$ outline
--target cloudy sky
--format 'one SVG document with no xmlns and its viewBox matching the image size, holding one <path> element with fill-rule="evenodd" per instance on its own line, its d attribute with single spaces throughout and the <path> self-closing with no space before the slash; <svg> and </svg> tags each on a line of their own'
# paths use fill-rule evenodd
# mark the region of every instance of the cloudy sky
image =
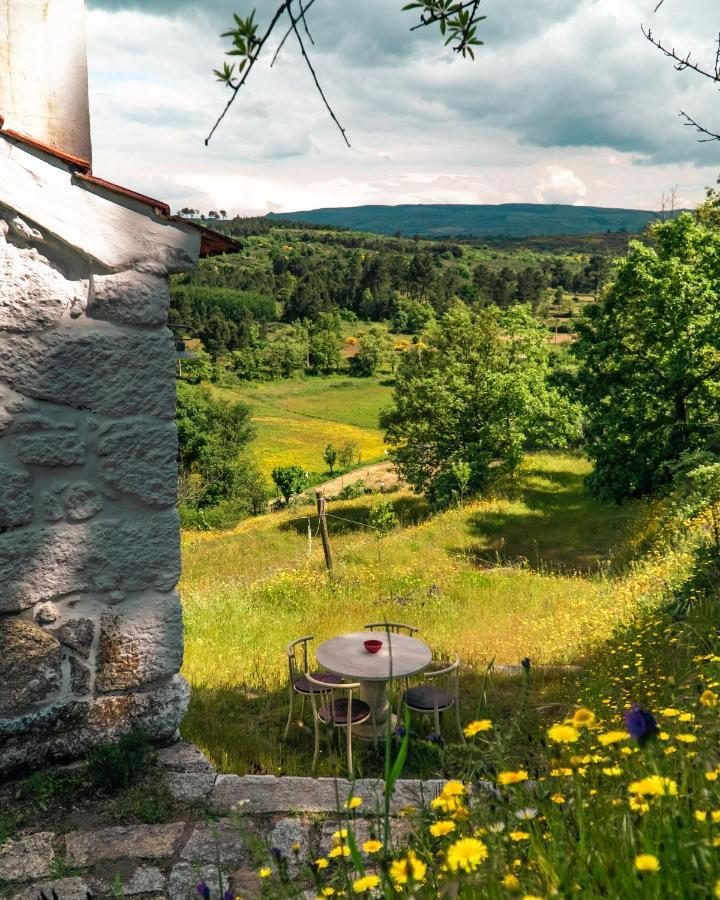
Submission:
<svg viewBox="0 0 720 900">
<path fill-rule="evenodd" d="M 372 203 L 460 203 L 555 202 L 657 209 L 661 194 L 677 184 L 682 205 L 695 204 L 720 173 L 720 144 L 701 144 L 676 115 L 680 109 L 720 131 L 720 96 L 716 88 L 687 72 L 679 73 L 640 35 L 641 22 L 678 48 L 695 48 L 698 59 L 714 60 L 712 37 L 720 28 L 717 0 L 667 0 L 656 14 L 653 0 L 483 0 L 487 19 L 480 31 L 486 43 L 473 62 L 453 58 L 434 30 L 409 33 L 413 14 L 400 12 L 404 0 L 317 0 L 309 18 L 315 42 L 312 54 L 318 74 L 353 146 L 348 151 L 327 115 L 297 51 L 290 41 L 274 69 L 261 63 L 208 148 L 202 142 L 227 97 L 210 72 L 222 63 L 224 46 L 219 34 L 231 24 L 233 11 L 249 13 L 253 0 L 89 0 L 88 33 L 95 172 L 103 176 L 181 206 L 251 214 Z M 275 10 L 277 0 L 255 0 L 262 22 Z"/>
</svg>

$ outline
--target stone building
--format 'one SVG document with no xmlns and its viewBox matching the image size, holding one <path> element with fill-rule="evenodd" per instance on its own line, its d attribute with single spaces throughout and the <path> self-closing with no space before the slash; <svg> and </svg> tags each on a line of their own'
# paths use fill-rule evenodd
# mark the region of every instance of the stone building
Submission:
<svg viewBox="0 0 720 900">
<path fill-rule="evenodd" d="M 0 774 L 79 754 L 136 726 L 158 739 L 171 738 L 184 714 L 190 690 L 179 672 L 183 653 L 181 608 L 176 586 L 180 573 L 179 526 L 176 508 L 175 347 L 167 322 L 169 274 L 192 268 L 200 253 L 233 249 L 223 238 L 173 218 L 167 205 L 94 177 L 91 166 L 82 2 L 78 0 L 9 0 L 0 13 L 0 118 L 0 196 Z M 31 66 L 44 52 L 47 66 L 35 76 Z"/>
</svg>

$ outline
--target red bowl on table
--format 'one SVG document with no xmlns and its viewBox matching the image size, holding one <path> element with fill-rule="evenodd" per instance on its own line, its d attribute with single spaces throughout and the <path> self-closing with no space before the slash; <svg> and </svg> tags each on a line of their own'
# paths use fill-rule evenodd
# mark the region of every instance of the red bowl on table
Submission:
<svg viewBox="0 0 720 900">
<path fill-rule="evenodd" d="M 383 644 L 382 640 L 376 639 L 369 639 L 364 641 L 364 646 L 367 652 L 371 654 L 378 653 L 382 648 Z"/>
</svg>

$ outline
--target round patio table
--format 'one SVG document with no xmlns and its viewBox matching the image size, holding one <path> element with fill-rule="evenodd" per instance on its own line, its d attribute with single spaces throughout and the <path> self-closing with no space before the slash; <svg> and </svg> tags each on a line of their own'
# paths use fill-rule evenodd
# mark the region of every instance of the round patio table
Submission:
<svg viewBox="0 0 720 900">
<path fill-rule="evenodd" d="M 353 632 L 326 640 L 316 648 L 317 662 L 328 671 L 344 678 L 361 684 L 360 697 L 373 709 L 375 728 L 372 719 L 353 728 L 353 734 L 363 740 L 375 740 L 385 735 L 389 709 L 386 688 L 389 681 L 414 675 L 426 669 L 432 661 L 431 649 L 420 640 L 406 635 L 378 631 L 374 632 Z M 384 643 L 379 653 L 371 654 L 364 648 L 364 640 L 379 639 Z"/>
</svg>

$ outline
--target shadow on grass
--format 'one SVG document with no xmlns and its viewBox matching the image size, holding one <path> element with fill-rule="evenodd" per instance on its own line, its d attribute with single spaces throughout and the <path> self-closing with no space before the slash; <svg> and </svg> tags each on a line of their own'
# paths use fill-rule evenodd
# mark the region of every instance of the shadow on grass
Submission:
<svg viewBox="0 0 720 900">
<path fill-rule="evenodd" d="M 328 529 L 331 537 L 358 532 L 369 532 L 367 525 L 371 506 L 364 504 L 347 505 L 347 503 L 339 505 L 331 501 L 327 505 Z M 430 518 L 431 512 L 426 500 L 420 496 L 404 495 L 400 496 L 391 493 L 375 495 L 384 497 L 391 502 L 402 527 L 409 527 L 420 524 Z M 314 530 L 317 526 L 317 512 L 309 507 L 306 513 L 286 521 L 279 525 L 279 530 L 293 532 L 299 535 L 307 535 L 308 517 Z"/>
</svg>

